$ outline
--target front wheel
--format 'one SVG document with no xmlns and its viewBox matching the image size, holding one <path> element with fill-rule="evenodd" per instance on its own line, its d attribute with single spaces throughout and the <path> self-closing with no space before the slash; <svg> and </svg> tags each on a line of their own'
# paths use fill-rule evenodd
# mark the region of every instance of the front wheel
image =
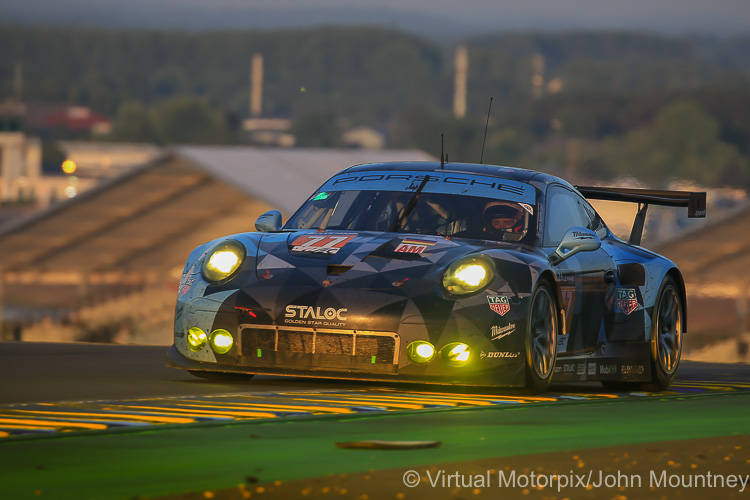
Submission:
<svg viewBox="0 0 750 500">
<path fill-rule="evenodd" d="M 534 291 L 531 301 L 527 320 L 526 343 L 526 388 L 534 394 L 546 390 L 550 383 L 554 369 L 557 352 L 558 320 L 558 310 L 554 294 L 547 283 L 541 282 Z"/>
</svg>

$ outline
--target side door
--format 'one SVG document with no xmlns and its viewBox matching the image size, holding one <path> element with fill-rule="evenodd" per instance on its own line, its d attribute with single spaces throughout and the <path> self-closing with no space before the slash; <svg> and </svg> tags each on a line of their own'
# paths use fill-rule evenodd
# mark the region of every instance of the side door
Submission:
<svg viewBox="0 0 750 500">
<path fill-rule="evenodd" d="M 614 284 L 614 263 L 606 251 L 601 248 L 595 251 L 581 252 L 572 256 L 554 267 L 562 293 L 568 335 L 559 337 L 558 352 L 562 355 L 594 351 L 598 343 L 606 340 L 605 328 L 608 308 L 608 294 L 611 295 Z M 584 227 L 595 231 L 601 237 L 606 236 L 606 229 L 588 203 L 577 193 L 564 185 L 552 185 L 547 190 L 543 239 L 543 249 L 548 255 L 554 252 L 565 234 L 572 227 Z"/>
</svg>

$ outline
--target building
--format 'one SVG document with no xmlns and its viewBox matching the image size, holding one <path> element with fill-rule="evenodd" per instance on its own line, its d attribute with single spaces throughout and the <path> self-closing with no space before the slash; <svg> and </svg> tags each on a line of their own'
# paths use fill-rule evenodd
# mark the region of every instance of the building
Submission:
<svg viewBox="0 0 750 500">
<path fill-rule="evenodd" d="M 286 218 L 331 175 L 351 165 L 376 161 L 428 160 L 432 157 L 418 150 L 343 150 L 240 147 L 185 147 L 169 151 L 148 163 L 127 170 L 66 201 L 0 227 L 0 303 L 4 304 L 5 322 L 18 321 L 34 324 L 25 328 L 24 340 L 114 340 L 115 336 L 139 343 L 170 343 L 175 296 L 184 261 L 195 246 L 223 235 L 254 230 L 255 219 L 266 210 L 279 209 Z"/>
</svg>

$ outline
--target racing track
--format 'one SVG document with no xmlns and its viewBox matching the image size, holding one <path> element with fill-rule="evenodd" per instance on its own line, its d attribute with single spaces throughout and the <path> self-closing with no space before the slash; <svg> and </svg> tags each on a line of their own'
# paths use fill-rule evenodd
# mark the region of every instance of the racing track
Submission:
<svg viewBox="0 0 750 500">
<path fill-rule="evenodd" d="M 453 498 L 498 493 L 497 484 L 479 487 L 430 486 L 430 470 L 468 475 L 503 470 L 547 470 L 562 473 L 626 469 L 647 479 L 649 468 L 746 474 L 750 468 L 750 366 L 684 363 L 674 389 L 662 394 L 605 393 L 598 384 L 555 386 L 551 392 L 537 397 L 507 391 L 263 377 L 246 382 L 220 383 L 202 380 L 164 366 L 165 347 L 76 344 L 0 343 L 0 468 L 10 480 L 0 484 L 1 498 L 132 498 L 136 496 L 191 498 L 234 498 L 344 495 L 353 498 L 418 498 L 422 496 Z M 441 440 L 440 448 L 407 451 L 339 449 L 334 443 L 364 439 Z M 679 491 L 669 486 L 639 489 L 607 489 L 608 497 L 637 492 L 639 497 L 671 495 Z M 557 490 L 518 487 L 504 494 L 555 497 Z M 421 484 L 413 489 L 403 485 L 403 475 L 413 469 L 421 475 Z M 706 496 L 702 489 L 681 488 L 682 498 Z M 558 498 L 600 493 L 586 488 L 562 493 Z M 718 497 L 731 497 L 739 490 L 724 487 Z"/>
</svg>

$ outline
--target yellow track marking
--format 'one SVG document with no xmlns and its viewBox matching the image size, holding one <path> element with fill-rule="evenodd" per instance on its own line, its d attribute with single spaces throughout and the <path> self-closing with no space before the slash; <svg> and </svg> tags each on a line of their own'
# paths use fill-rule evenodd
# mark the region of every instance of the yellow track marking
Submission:
<svg viewBox="0 0 750 500">
<path fill-rule="evenodd" d="M 128 414 L 113 414 L 91 413 L 66 412 L 46 411 L 24 410 L 19 410 L 13 409 L 12 412 L 27 413 L 38 415 L 48 415 L 52 416 L 56 415 L 78 417 L 92 417 L 97 420 L 105 421 L 112 420 L 133 420 L 166 423 L 192 423 L 196 420 L 184 417 L 148 416 Z"/>
<path fill-rule="evenodd" d="M 363 399 L 356 401 L 360 404 L 365 403 L 382 406 L 387 406 L 396 408 L 407 409 L 424 409 L 423 405 L 399 403 L 386 402 L 380 401 L 376 399 Z M 338 404 L 346 404 L 344 401 L 331 399 L 325 399 L 311 398 L 309 399 L 304 399 L 307 401 L 324 402 Z"/>
<path fill-rule="evenodd" d="M 66 427 L 71 427 L 98 430 L 107 429 L 107 425 L 91 423 L 54 421 L 30 419 L 20 419 L 0 418 L 0 423 L 35 425 L 47 427 L 61 428 Z"/>
<path fill-rule="evenodd" d="M 177 400 L 177 404 L 184 406 L 205 407 L 235 409 L 249 408 L 264 409 L 271 411 L 306 411 L 312 413 L 316 412 L 327 413 L 335 413 L 339 414 L 354 413 L 353 411 L 347 408 L 343 408 L 330 406 L 308 406 L 281 404 L 245 403 L 236 402 L 228 403 L 223 403 L 218 405 L 213 402 L 206 402 L 186 400 Z"/>
<path fill-rule="evenodd" d="M 128 405 L 127 408 L 134 408 L 151 411 L 157 413 L 165 412 L 172 413 L 182 413 L 184 417 L 188 415 L 197 416 L 212 416 L 221 418 L 225 418 L 229 417 L 233 418 L 237 417 L 248 418 L 275 418 L 278 416 L 272 413 L 260 412 L 250 412 L 228 411 L 217 412 L 198 410 L 182 410 L 178 408 L 153 407 L 149 406 L 132 406 Z"/>
</svg>

